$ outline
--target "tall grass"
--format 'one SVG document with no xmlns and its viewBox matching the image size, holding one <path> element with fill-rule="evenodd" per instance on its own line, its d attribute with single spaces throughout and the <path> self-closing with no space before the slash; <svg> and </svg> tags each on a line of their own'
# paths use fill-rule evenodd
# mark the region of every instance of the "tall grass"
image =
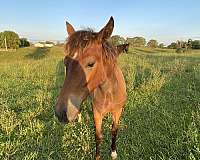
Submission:
<svg viewBox="0 0 200 160">
<path fill-rule="evenodd" d="M 181 160 L 186 159 L 197 160 L 200 156 L 200 53 L 195 51 L 189 54 L 177 54 L 172 50 L 151 50 L 144 48 L 135 48 L 130 50 L 128 55 L 124 54 L 120 56 L 119 63 L 124 73 L 127 86 L 128 100 L 121 119 L 120 125 L 120 129 L 117 142 L 119 159 L 134 159 L 138 160 L 149 159 L 153 160 L 161 159 L 166 160 L 170 159 L 172 160 L 177 159 Z M 44 49 L 28 48 L 20 49 L 15 52 L 0 52 L 0 159 L 93 159 L 95 150 L 94 130 L 91 106 L 89 98 L 82 106 L 82 123 L 72 123 L 64 126 L 59 123 L 54 116 L 54 108 L 57 97 L 64 80 L 63 49 L 58 47 L 49 49 Z M 104 140 L 101 148 L 103 159 L 110 159 L 110 133 L 111 117 L 109 114 L 104 120 Z"/>
</svg>

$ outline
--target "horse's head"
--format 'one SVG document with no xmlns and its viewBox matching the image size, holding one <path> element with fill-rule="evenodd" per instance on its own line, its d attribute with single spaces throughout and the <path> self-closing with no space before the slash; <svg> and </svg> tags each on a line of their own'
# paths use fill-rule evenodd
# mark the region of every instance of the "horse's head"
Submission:
<svg viewBox="0 0 200 160">
<path fill-rule="evenodd" d="M 118 55 L 119 54 L 123 52 L 124 52 L 128 53 L 129 45 L 129 43 L 125 44 L 117 45 L 116 47 Z"/>
</svg>

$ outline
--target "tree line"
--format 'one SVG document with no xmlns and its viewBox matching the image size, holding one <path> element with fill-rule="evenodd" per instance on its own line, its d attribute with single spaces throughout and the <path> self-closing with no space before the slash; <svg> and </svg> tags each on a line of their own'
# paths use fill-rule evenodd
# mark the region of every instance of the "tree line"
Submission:
<svg viewBox="0 0 200 160">
<path fill-rule="evenodd" d="M 126 43 L 129 43 L 130 47 L 140 47 L 159 48 L 163 48 L 176 49 L 181 52 L 183 48 L 184 49 L 186 50 L 191 49 L 200 49 L 200 40 L 194 40 L 190 39 L 187 41 L 182 41 L 172 42 L 170 45 L 166 46 L 162 43 L 159 44 L 157 40 L 153 39 L 152 39 L 147 42 L 145 38 L 143 37 L 135 37 L 131 38 L 131 37 L 126 38 L 126 39 L 121 36 L 117 35 L 113 35 L 110 39 L 110 40 L 114 45 L 118 45 Z M 0 48 L 7 49 L 16 49 L 20 47 L 26 47 L 30 46 L 30 42 L 25 38 L 20 38 L 18 34 L 12 31 L 3 31 L 5 32 L 0 32 Z"/>
<path fill-rule="evenodd" d="M 30 46 L 30 42 L 25 38 L 20 38 L 18 34 L 12 31 L 3 31 L 5 32 L 0 32 L 0 48 L 3 49 L 18 49 L 20 47 L 26 47 Z"/>
<path fill-rule="evenodd" d="M 126 38 L 126 39 L 118 35 L 115 35 L 111 37 L 110 40 L 114 45 L 118 45 L 126 43 L 130 43 L 128 44 L 132 47 L 141 47 L 158 48 L 163 48 L 176 49 L 185 48 L 186 50 L 189 49 L 200 49 L 200 40 L 194 40 L 190 39 L 187 41 L 182 41 L 172 42 L 170 45 L 166 46 L 162 43 L 159 44 L 157 40 L 153 39 L 152 39 L 147 42 L 145 38 L 143 37 L 137 37 L 129 38 L 131 37 Z"/>
</svg>

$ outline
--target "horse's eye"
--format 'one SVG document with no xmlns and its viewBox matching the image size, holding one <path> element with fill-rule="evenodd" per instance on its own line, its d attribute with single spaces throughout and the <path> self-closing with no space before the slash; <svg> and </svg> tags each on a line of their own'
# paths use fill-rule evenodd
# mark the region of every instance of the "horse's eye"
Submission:
<svg viewBox="0 0 200 160">
<path fill-rule="evenodd" d="M 87 68 L 92 68 L 94 66 L 95 62 L 90 62 L 87 64 Z"/>
<path fill-rule="evenodd" d="M 64 59 L 64 62 L 65 66 L 68 66 L 70 59 L 67 55 Z"/>
</svg>

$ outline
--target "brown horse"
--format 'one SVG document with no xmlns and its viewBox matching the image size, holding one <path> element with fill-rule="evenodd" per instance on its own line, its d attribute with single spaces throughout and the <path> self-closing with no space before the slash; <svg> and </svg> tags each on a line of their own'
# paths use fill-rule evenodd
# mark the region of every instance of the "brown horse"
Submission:
<svg viewBox="0 0 200 160">
<path fill-rule="evenodd" d="M 80 111 L 80 105 L 89 94 L 92 98 L 92 106 L 94 118 L 94 122 L 96 134 L 96 159 L 100 159 L 100 143 L 102 140 L 102 119 L 108 112 L 112 112 L 112 128 L 111 132 L 112 136 L 111 155 L 113 159 L 117 159 L 116 146 L 116 138 L 118 129 L 118 125 L 119 121 L 126 99 L 126 88 L 124 78 L 120 68 L 118 67 L 117 62 L 117 58 L 120 52 L 106 40 L 111 36 L 114 26 L 114 20 L 112 16 L 109 21 L 103 29 L 98 32 L 88 31 L 87 30 L 75 31 L 71 24 L 66 23 L 67 31 L 69 36 L 66 43 L 65 48 L 65 57 L 64 62 L 67 67 L 65 80 L 58 99 L 55 110 L 56 114 L 60 122 L 69 122 L 75 120 L 77 116 Z"/>
<path fill-rule="evenodd" d="M 128 55 L 129 43 L 125 44 L 118 45 L 116 46 L 119 53 L 124 52 L 126 52 Z"/>
</svg>

